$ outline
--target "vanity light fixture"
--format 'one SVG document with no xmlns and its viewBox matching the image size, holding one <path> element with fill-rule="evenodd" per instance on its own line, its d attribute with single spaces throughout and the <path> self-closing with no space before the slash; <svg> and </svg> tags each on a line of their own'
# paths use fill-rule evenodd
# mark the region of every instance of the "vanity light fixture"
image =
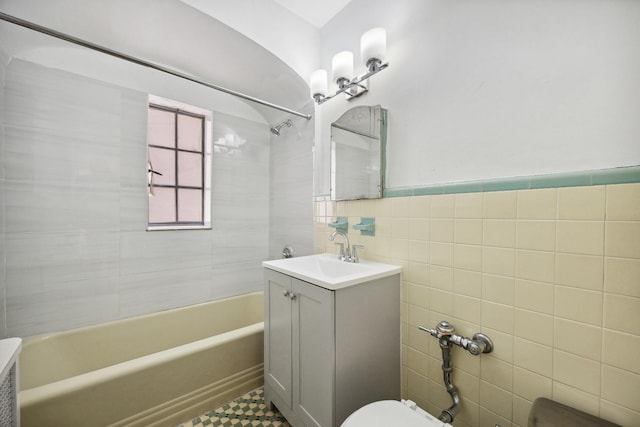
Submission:
<svg viewBox="0 0 640 427">
<path fill-rule="evenodd" d="M 361 59 L 367 70 L 365 74 L 353 77 L 354 68 L 353 53 L 349 51 L 338 52 L 332 59 L 332 79 L 337 85 L 338 89 L 333 95 L 328 95 L 328 74 L 326 70 L 320 69 L 312 73 L 310 79 L 311 95 L 317 104 L 321 104 L 344 92 L 348 101 L 349 100 L 360 96 L 368 91 L 368 78 L 388 67 L 388 62 L 383 62 L 386 49 L 386 30 L 382 28 L 374 28 L 361 35 Z"/>
</svg>

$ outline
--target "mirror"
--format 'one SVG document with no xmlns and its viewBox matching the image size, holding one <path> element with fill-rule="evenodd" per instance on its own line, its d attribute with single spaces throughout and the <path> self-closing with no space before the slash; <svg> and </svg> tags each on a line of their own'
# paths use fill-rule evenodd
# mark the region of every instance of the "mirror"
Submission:
<svg viewBox="0 0 640 427">
<path fill-rule="evenodd" d="M 379 106 L 360 106 L 350 109 L 331 125 L 331 200 L 349 200 L 381 198 L 383 190 L 385 160 L 387 116 L 387 111 Z"/>
</svg>

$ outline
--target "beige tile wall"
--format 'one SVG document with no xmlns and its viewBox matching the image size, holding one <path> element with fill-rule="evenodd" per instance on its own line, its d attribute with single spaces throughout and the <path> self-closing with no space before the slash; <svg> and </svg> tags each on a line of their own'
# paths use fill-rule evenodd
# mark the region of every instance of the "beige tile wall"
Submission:
<svg viewBox="0 0 640 427">
<path fill-rule="evenodd" d="M 349 229 L 350 243 L 364 245 L 362 257 L 403 266 L 402 301 L 403 394 L 436 415 L 451 403 L 442 383 L 440 350 L 436 339 L 416 329 L 419 324 L 432 327 L 441 320 L 449 320 L 465 337 L 481 331 L 493 338 L 495 351 L 477 358 L 459 348 L 453 349 L 454 379 L 462 398 L 462 412 L 457 416 L 455 426 L 526 426 L 529 409 L 535 397 L 544 396 L 629 427 L 640 426 L 640 184 L 617 185 L 391 198 L 376 200 L 315 203 L 314 241 L 315 253 L 336 251 L 327 236 L 334 230 L 326 225 L 338 216 L 348 216 L 350 227 L 363 217 L 376 217 L 376 237 L 361 236 L 357 230 Z"/>
</svg>

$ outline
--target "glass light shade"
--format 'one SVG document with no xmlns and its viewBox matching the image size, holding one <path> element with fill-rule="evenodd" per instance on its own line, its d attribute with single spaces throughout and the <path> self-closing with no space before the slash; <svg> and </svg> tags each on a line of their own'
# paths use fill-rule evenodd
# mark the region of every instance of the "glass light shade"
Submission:
<svg viewBox="0 0 640 427">
<path fill-rule="evenodd" d="M 344 51 L 336 54 L 332 59 L 332 71 L 333 81 L 343 78 L 350 81 L 353 76 L 353 53 L 349 51 Z"/>
<path fill-rule="evenodd" d="M 324 96 L 326 96 L 328 91 L 328 76 L 327 71 L 323 69 L 315 70 L 311 75 L 310 80 L 310 92 L 312 97 L 317 94 Z"/>
<path fill-rule="evenodd" d="M 361 40 L 361 60 L 365 65 L 372 59 L 383 60 L 386 50 L 386 31 L 384 28 L 378 27 L 369 30 L 362 35 Z"/>
</svg>

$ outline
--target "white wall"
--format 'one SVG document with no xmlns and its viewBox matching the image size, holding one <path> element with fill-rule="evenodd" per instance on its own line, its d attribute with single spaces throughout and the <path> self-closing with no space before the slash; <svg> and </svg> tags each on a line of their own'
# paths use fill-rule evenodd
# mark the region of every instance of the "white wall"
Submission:
<svg viewBox="0 0 640 427">
<path fill-rule="evenodd" d="M 179 0 L 155 0 L 151 8 L 147 2 L 132 2 L 125 0 L 93 0 L 89 2 L 82 0 L 0 0 L 0 9 L 6 13 L 90 42 L 194 77 L 201 80 L 296 110 L 308 102 L 308 88 L 304 80 L 294 72 L 290 66 L 253 40 L 217 19 Z M 98 73 L 102 61 L 89 61 L 80 54 L 71 55 L 63 49 L 59 53 L 49 50 L 50 55 L 36 50 L 65 48 L 73 45 L 0 21 L 0 38 L 10 55 L 35 61 L 34 55 L 41 60 L 46 57 L 49 64 L 58 68 L 69 69 L 81 73 Z M 280 115 L 279 111 L 251 103 L 250 105 L 270 122 Z M 246 14 L 250 8 L 238 6 L 241 13 Z M 280 23 L 283 29 L 291 23 Z"/>
<path fill-rule="evenodd" d="M 10 47 L 0 70 L 2 107 L 7 109 L 7 138 L 2 142 L 2 170 L 8 174 L 0 180 L 0 224 L 0 242 L 1 276 L 2 301 L 0 335 L 26 335 L 67 329 L 262 289 L 262 260 L 278 256 L 284 242 L 292 244 L 299 255 L 312 252 L 311 178 L 313 121 L 289 116 L 198 85 L 0 22 L 0 39 Z M 312 110 L 303 82 L 281 60 L 233 30 L 175 0 L 161 1 L 153 14 L 164 19 L 140 18 L 135 9 L 127 14 L 122 2 L 79 3 L 74 0 L 59 0 L 54 4 L 37 1 L 38 8 L 10 0 L 0 0 L 1 9 L 118 50 L 131 52 L 137 34 L 145 39 L 141 57 L 182 70 L 211 71 L 204 79 L 216 82 L 216 73 L 227 70 L 221 82 L 231 88 L 250 87 L 249 94 L 274 91 L 283 97 L 271 101 L 295 107 L 297 100 L 304 100 L 300 108 Z M 213 154 L 212 231 L 146 232 L 146 114 L 147 92 L 213 110 L 214 140 L 230 132 L 247 141 L 238 152 Z M 186 52 L 171 56 L 173 46 L 149 35 L 159 35 L 169 15 L 185 27 L 181 40 L 187 44 L 206 35 L 207 43 L 191 43 L 188 49 L 201 49 L 186 62 L 179 62 Z M 276 138 L 269 133 L 271 123 L 291 117 L 295 126 Z M 80 9 L 75 19 L 59 16 L 69 9 Z M 241 46 L 232 56 L 215 55 L 233 46 Z M 263 68 L 270 71 L 259 78 L 244 78 Z M 224 67 L 207 67 L 224 58 Z M 3 70 L 13 54 L 7 69 L 6 86 Z"/>
<path fill-rule="evenodd" d="M 371 92 L 356 101 L 332 100 L 315 109 L 321 136 L 316 143 L 317 163 L 315 194 L 328 194 L 328 125 L 354 104 L 381 105 L 389 110 L 387 188 L 398 188 L 495 178 L 603 169 L 640 164 L 640 123 L 637 119 L 640 115 L 640 2 L 621 0 L 510 1 L 502 0 L 466 0 L 451 2 L 432 0 L 398 0 L 391 5 L 383 0 L 355 0 L 321 30 L 321 66 L 329 69 L 332 54 L 347 49 L 359 53 L 359 36 L 370 27 L 383 26 L 387 29 L 389 68 L 371 79 Z"/>
<path fill-rule="evenodd" d="M 4 190 L 5 255 L 7 336 L 22 336 L 77 327 L 262 289 L 261 261 L 267 257 L 269 232 L 269 130 L 265 124 L 226 114 L 223 106 L 208 102 L 201 106 L 214 110 L 213 125 L 214 141 L 230 132 L 247 142 L 235 153 L 214 153 L 212 172 L 212 230 L 146 232 L 146 143 L 147 94 L 14 58 L 7 67 L 3 98 L 6 112 L 3 167 L 5 171 Z"/>
<path fill-rule="evenodd" d="M 312 168 L 313 156 L 312 149 L 315 124 L 314 120 L 309 120 L 292 118 L 292 127 L 281 127 L 280 136 L 271 135 L 270 148 L 270 216 L 269 239 L 269 259 L 281 258 L 282 249 L 289 244 L 293 249 L 296 256 L 309 255 L 313 253 L 313 241 Z"/>
</svg>

